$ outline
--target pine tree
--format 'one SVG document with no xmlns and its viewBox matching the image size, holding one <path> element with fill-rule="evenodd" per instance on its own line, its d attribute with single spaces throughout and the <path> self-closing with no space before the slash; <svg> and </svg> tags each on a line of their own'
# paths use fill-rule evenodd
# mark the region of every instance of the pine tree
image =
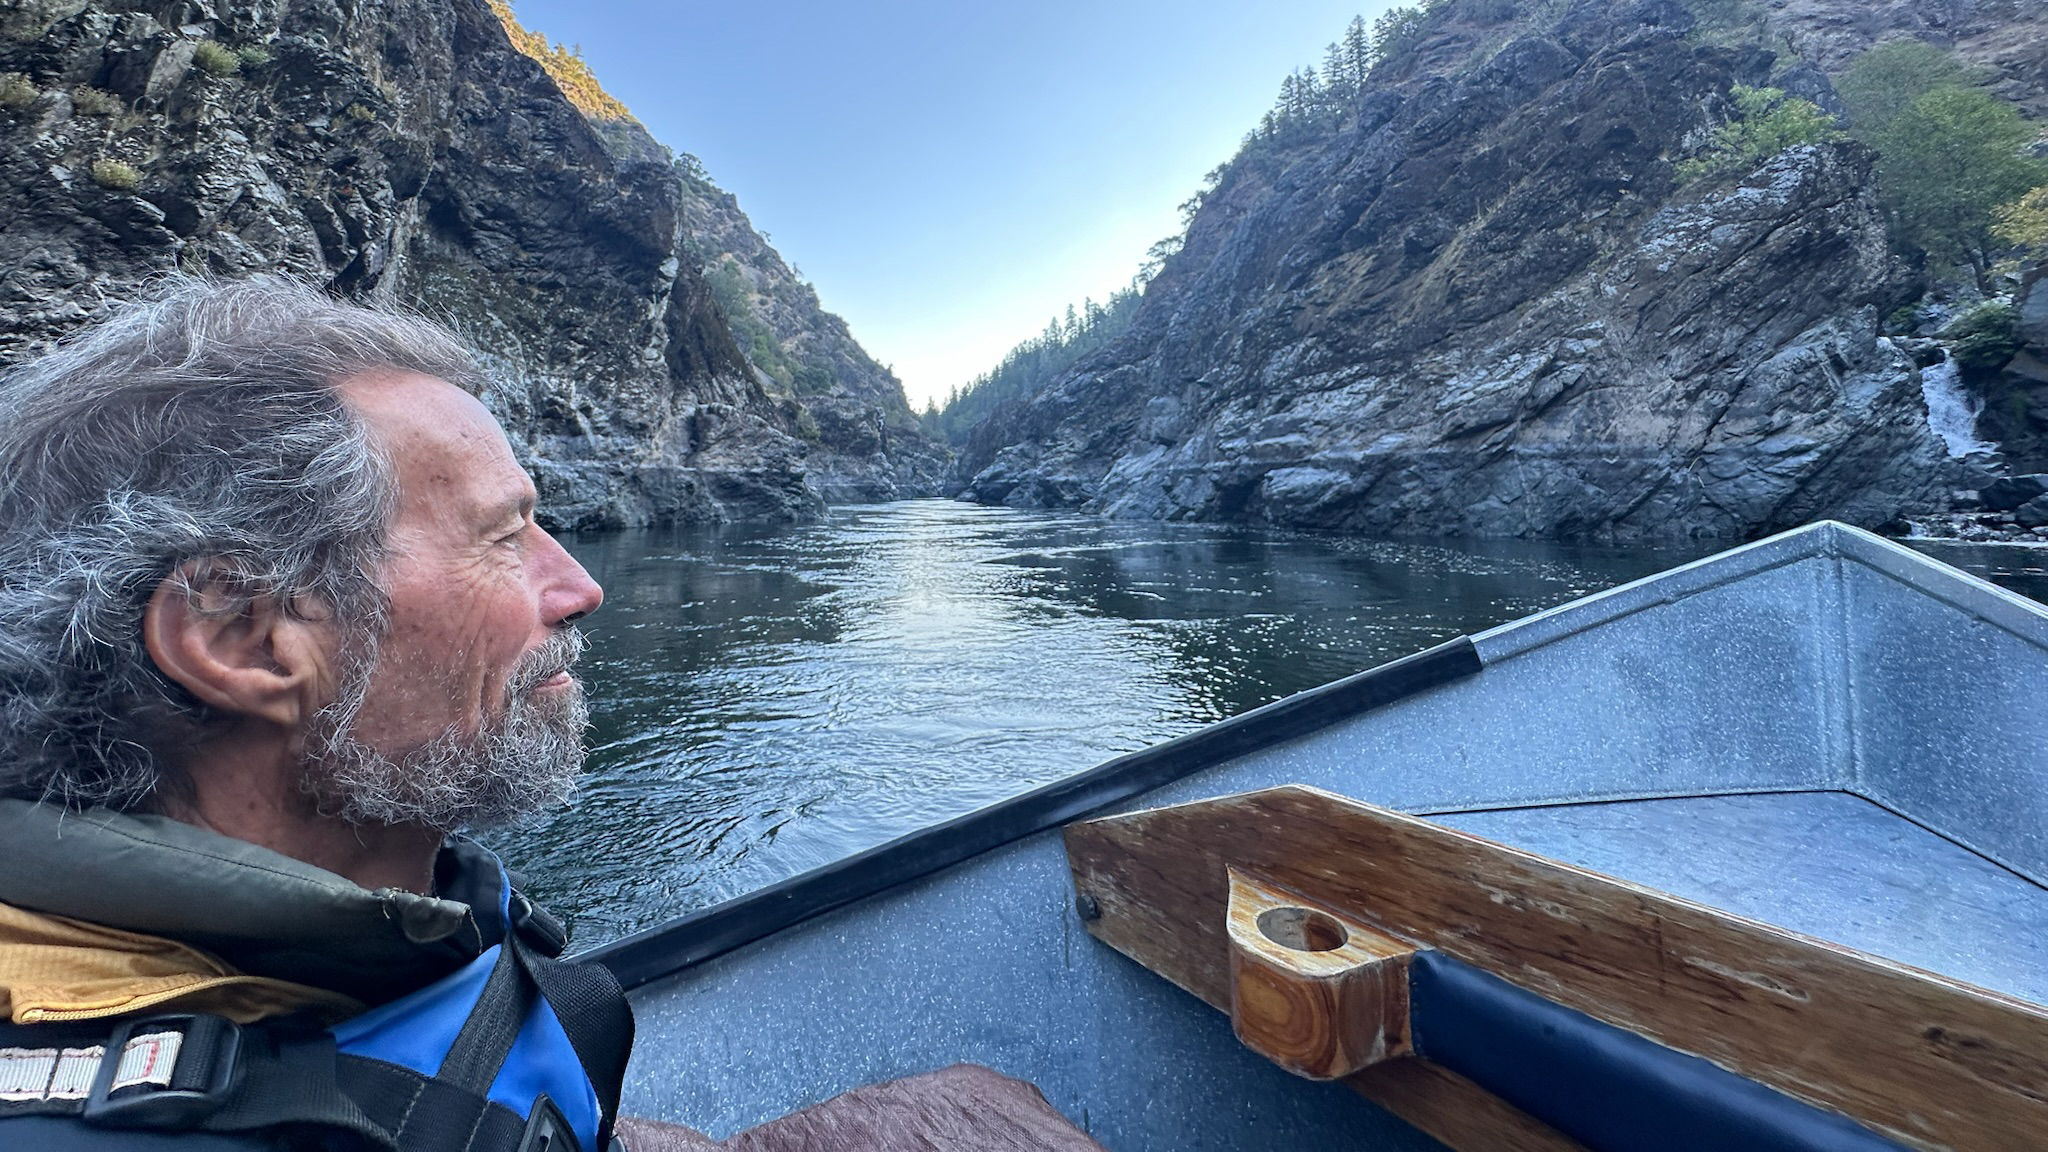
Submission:
<svg viewBox="0 0 2048 1152">
<path fill-rule="evenodd" d="M 1287 75 L 1282 82 L 1277 109 L 1279 121 L 1282 125 L 1291 127 L 1293 123 L 1299 119 L 1302 102 L 1299 71 Z"/>
<path fill-rule="evenodd" d="M 1354 91 L 1362 91 L 1373 61 L 1372 35 L 1367 24 L 1362 16 L 1354 16 L 1344 34 L 1342 42 L 1347 78 Z"/>
<path fill-rule="evenodd" d="M 1064 317 L 1053 316 L 1043 334 L 1015 347 L 994 369 L 949 392 L 946 403 L 936 414 L 937 431 L 956 444 L 962 442 L 971 428 L 1000 405 L 1029 397 L 1061 375 L 1087 354 L 1107 345 L 1128 328 L 1142 298 L 1143 278 L 1113 293 L 1104 305 L 1087 300 L 1079 310 L 1069 305 Z"/>
<path fill-rule="evenodd" d="M 1396 59 L 1404 55 L 1421 41 L 1427 30 L 1429 10 L 1437 6 L 1425 0 L 1424 7 L 1393 7 L 1383 14 L 1375 21 L 1371 36 L 1372 54 L 1375 63 Z"/>
<path fill-rule="evenodd" d="M 1323 76 L 1327 95 L 1333 104 L 1348 102 L 1354 95 L 1341 42 L 1333 41 L 1326 48 Z"/>
</svg>

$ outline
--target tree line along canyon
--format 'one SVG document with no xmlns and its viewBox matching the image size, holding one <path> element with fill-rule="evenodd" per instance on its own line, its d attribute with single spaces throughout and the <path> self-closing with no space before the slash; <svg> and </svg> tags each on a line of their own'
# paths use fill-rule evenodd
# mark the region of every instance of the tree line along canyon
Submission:
<svg viewBox="0 0 2048 1152">
<path fill-rule="evenodd" d="M 1018 507 L 1389 535 L 1527 536 L 1612 541 L 1746 537 L 1819 518 L 1998 537 L 2048 530 L 2048 0 L 1434 0 L 1343 29 L 1324 57 L 1284 80 L 1278 103 L 1184 205 L 1185 231 L 1160 243 L 1130 289 L 1082 307 L 922 414 L 694 158 L 659 145 L 574 55 L 523 28 L 503 0 L 13 1 L 0 11 L 0 369 L 34 355 L 171 272 L 298 275 L 351 298 L 407 304 L 454 323 L 486 352 L 495 378 L 490 396 L 559 528 L 812 517 L 829 504 L 939 495 Z"/>
</svg>

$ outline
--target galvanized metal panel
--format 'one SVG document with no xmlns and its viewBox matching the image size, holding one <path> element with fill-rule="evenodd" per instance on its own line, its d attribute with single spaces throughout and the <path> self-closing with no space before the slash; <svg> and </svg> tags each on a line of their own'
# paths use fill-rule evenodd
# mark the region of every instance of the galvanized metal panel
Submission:
<svg viewBox="0 0 2048 1152">
<path fill-rule="evenodd" d="M 1947 569 L 1939 597 L 1900 579 L 1898 573 L 1859 563 L 1851 566 L 1848 588 L 1849 678 L 1854 711 L 1849 726 L 1857 744 L 1857 790 L 2037 880 L 2048 879 L 2048 615 L 2031 603 Z"/>
<path fill-rule="evenodd" d="M 1844 781 L 1846 757 L 1830 718 L 1830 686 L 1839 680 L 1838 636 L 1815 624 L 1830 619 L 1837 575 L 1830 557 L 1771 564 L 1739 581 L 1706 582 L 1674 601 L 1641 584 L 1628 597 L 1584 604 L 1590 621 L 1567 608 L 1540 618 L 1544 642 L 1530 646 L 1506 629 L 1475 638 L 1488 662 L 1483 674 L 1426 692 L 1146 795 L 1143 805 L 1176 802 L 1280 782 L 1311 784 L 1382 805 L 1419 812 L 1648 796 L 1836 787 Z"/>
<path fill-rule="evenodd" d="M 2048 1003 L 2048 964 L 2042 963 L 2041 942 L 2048 939 L 2048 890 L 1863 798 L 1836 792 L 1674 799 L 1457 814 L 1437 818 L 1446 825 L 1722 909 L 2039 1003 Z"/>
</svg>

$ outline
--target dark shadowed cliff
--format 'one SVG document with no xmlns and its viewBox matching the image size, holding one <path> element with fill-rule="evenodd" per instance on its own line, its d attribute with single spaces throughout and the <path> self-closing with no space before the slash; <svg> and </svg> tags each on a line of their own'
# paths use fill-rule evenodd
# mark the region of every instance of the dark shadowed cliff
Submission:
<svg viewBox="0 0 2048 1152">
<path fill-rule="evenodd" d="M 1770 84 L 1829 100 L 1822 64 L 1864 49 L 1896 21 L 1948 20 L 1947 34 L 2022 90 L 2041 59 L 2036 25 L 1969 4 L 1866 6 L 1797 0 L 1767 9 L 1727 0 L 1589 0 L 1556 4 L 1450 0 L 1399 58 L 1380 63 L 1336 126 L 1247 148 L 1202 200 L 1180 250 L 1152 283 L 1128 333 L 1025 402 L 1008 406 L 975 429 L 961 463 L 969 499 L 1173 519 L 1215 519 L 1393 534 L 1535 535 L 1611 539 L 1745 535 L 1829 515 L 1871 525 L 1944 501 L 1972 475 L 1930 430 L 1914 359 L 1882 331 L 1881 318 L 1920 290 L 1889 244 L 1866 147 L 1849 141 L 1795 147 L 1744 175 L 1680 185 L 1673 172 L 1728 117 L 1731 86 Z"/>
<path fill-rule="evenodd" d="M 0 366 L 27 356 L 133 294 L 149 276 L 176 269 L 227 276 L 289 271 L 358 298 L 412 303 L 465 329 L 491 356 L 499 384 L 491 396 L 558 524 L 583 526 L 810 515 L 820 507 L 819 460 L 835 499 L 872 470 L 883 487 L 923 475 L 859 433 L 840 435 L 836 392 L 823 419 L 780 383 L 757 372 L 716 303 L 689 235 L 690 185 L 637 123 L 587 121 L 537 63 L 517 50 L 484 0 L 297 0 L 251 5 L 65 0 L 14 0 L 0 10 Z M 858 393 L 877 411 L 891 408 L 883 388 Z"/>
</svg>

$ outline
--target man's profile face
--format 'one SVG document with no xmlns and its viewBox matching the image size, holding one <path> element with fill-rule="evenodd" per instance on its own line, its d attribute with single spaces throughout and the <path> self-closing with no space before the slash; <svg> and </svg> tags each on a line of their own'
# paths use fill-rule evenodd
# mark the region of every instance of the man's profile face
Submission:
<svg viewBox="0 0 2048 1152">
<path fill-rule="evenodd" d="M 535 491 L 494 419 L 477 399 L 447 382 L 413 373 L 387 372 L 351 378 L 339 390 L 394 465 L 399 495 L 381 582 L 389 599 L 390 621 L 353 715 L 327 717 L 334 730 L 315 736 L 307 750 L 308 786 L 322 802 L 357 822 L 430 824 L 438 827 L 501 822 L 563 797 L 580 764 L 584 711 L 580 686 L 567 669 L 581 643 L 568 622 L 598 608 L 603 594 L 584 569 L 533 520 Z"/>
</svg>

